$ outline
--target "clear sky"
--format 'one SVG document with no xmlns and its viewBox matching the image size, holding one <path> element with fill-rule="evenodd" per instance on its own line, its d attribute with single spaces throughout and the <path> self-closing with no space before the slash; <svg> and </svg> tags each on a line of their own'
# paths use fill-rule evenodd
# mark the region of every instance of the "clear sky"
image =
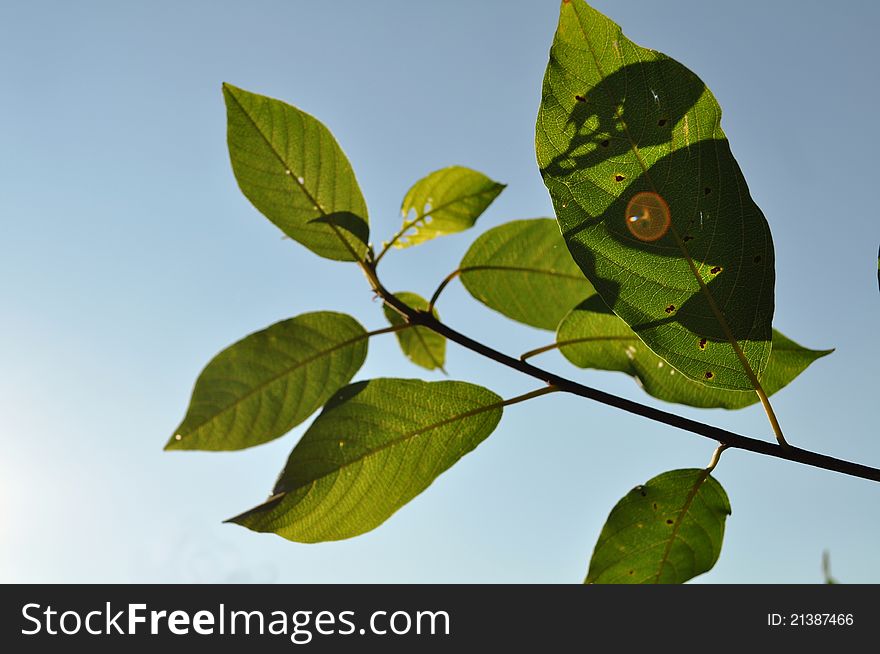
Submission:
<svg viewBox="0 0 880 654">
<path fill-rule="evenodd" d="M 262 218 L 237 189 L 226 154 L 222 81 L 286 100 L 317 116 L 332 130 L 349 156 L 370 207 L 373 237 L 378 242 L 398 227 L 400 199 L 411 183 L 433 169 L 462 163 L 509 185 L 472 231 L 390 254 L 383 265 L 386 286 L 429 295 L 476 235 L 507 220 L 553 215 L 535 163 L 534 125 L 543 73 L 558 14 L 556 1 L 259 1 L 250 2 L 4 2 L 0 7 L 0 287 L 3 299 L 0 311 L 0 581 L 47 582 L 253 581 L 304 582 L 580 582 L 607 512 L 628 489 L 667 469 L 704 466 L 714 444 L 583 399 L 554 395 L 510 408 L 493 436 L 376 531 L 346 542 L 304 546 L 220 522 L 264 499 L 304 425 L 275 442 L 237 453 L 162 452 L 162 447 L 184 413 L 195 376 L 216 352 L 245 335 L 286 317 L 324 308 L 349 311 L 370 329 L 384 326 L 383 314 L 356 268 L 317 258 Z M 755 199 L 770 222 L 777 253 L 776 326 L 808 348 L 837 347 L 773 400 L 790 442 L 880 467 L 877 416 L 880 304 L 875 267 L 880 230 L 875 204 L 880 144 L 876 51 L 880 4 L 873 2 L 594 1 L 638 43 L 666 52 L 700 74 L 725 109 L 723 125 Z M 841 582 L 880 582 L 880 484 L 730 450 L 716 470 L 733 506 L 720 562 L 700 582 L 818 582 L 825 548 Z M 548 343 L 553 335 L 515 324 L 472 300 L 456 282 L 439 307 L 448 323 L 514 354 Z M 447 363 L 451 378 L 476 381 L 507 397 L 533 389 L 536 383 L 450 344 Z M 392 336 L 375 338 L 360 377 L 425 375 L 401 356 Z M 760 407 L 734 412 L 679 409 L 686 415 L 758 437 L 772 438 Z M 540 362 L 586 383 L 654 405 L 627 376 L 570 369 L 557 354 Z"/>
</svg>

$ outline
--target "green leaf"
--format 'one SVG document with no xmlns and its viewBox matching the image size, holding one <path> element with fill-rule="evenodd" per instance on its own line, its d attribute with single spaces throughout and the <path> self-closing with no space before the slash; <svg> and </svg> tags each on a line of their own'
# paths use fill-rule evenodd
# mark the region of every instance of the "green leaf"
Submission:
<svg viewBox="0 0 880 654">
<path fill-rule="evenodd" d="M 577 367 L 624 372 L 635 378 L 641 387 L 649 394 L 665 401 L 705 408 L 738 409 L 760 401 L 755 392 L 730 390 L 712 387 L 693 381 L 678 372 L 650 350 L 623 321 L 607 308 L 597 295 L 577 307 L 562 320 L 557 333 L 557 344 L 561 353 Z M 806 349 L 774 329 L 770 359 L 760 382 L 769 396 L 784 387 L 816 360 L 834 351 Z M 706 341 L 702 347 L 713 347 L 713 343 Z"/>
<path fill-rule="evenodd" d="M 339 388 L 348 383 L 364 362 L 367 352 L 369 335 L 356 320 L 345 314 L 330 312 L 317 312 L 304 314 L 278 323 L 246 337 L 218 354 L 204 369 L 197 380 L 186 416 L 165 449 L 200 450 L 238 450 L 278 438 L 300 423 L 326 402 Z"/>
<path fill-rule="evenodd" d="M 596 292 L 571 258 L 555 220 L 546 218 L 512 221 L 491 229 L 479 237 L 468 250 L 460 264 L 461 280 L 464 286 L 476 300 L 512 319 L 538 328 L 554 330 L 562 318 L 577 304 Z"/>
<path fill-rule="evenodd" d="M 423 326 L 415 326 L 396 332 L 397 339 L 403 352 L 413 363 L 429 370 L 438 369 L 442 370 L 445 361 L 446 339 L 439 334 Z M 428 311 L 428 301 L 416 294 L 408 292 L 401 292 L 394 295 L 402 302 L 415 310 Z M 405 318 L 385 304 L 384 312 L 387 319 L 392 326 L 400 326 L 406 324 Z M 439 315 L 434 308 L 432 314 L 439 319 Z"/>
<path fill-rule="evenodd" d="M 726 518 L 731 512 L 729 501 L 724 489 L 705 469 L 682 469 L 666 472 L 631 490 L 612 510 L 596 544 L 585 583 L 667 584 L 682 583 L 711 569 L 717 560 L 721 549 Z"/>
<path fill-rule="evenodd" d="M 231 520 L 256 531 L 274 532 L 292 541 L 313 542 L 350 538 L 376 528 L 401 507 L 428 487 L 436 477 L 473 449 L 493 431 L 501 418 L 503 401 L 497 395 L 479 386 L 455 381 L 430 382 L 400 379 L 377 379 L 353 384 L 341 390 L 325 408 L 294 449 L 276 485 L 273 496 L 265 503 Z"/>
<path fill-rule="evenodd" d="M 579 0 L 563 4 L 546 74 L 536 133 L 537 158 L 571 254 L 604 300 L 654 352 L 692 379 L 721 388 L 750 391 L 768 363 L 771 349 L 771 325 L 774 309 L 774 255 L 769 225 L 752 199 L 720 125 L 721 110 L 713 95 L 693 72 L 659 52 L 639 47 L 626 38 L 615 23 Z M 642 191 L 661 195 L 671 212 L 671 226 L 665 229 L 662 205 L 651 209 L 654 221 L 646 220 L 643 209 L 628 210 L 630 201 Z M 697 346 L 705 338 L 713 345 L 703 350 Z"/>
<path fill-rule="evenodd" d="M 494 181 L 481 173 L 462 166 L 453 166 L 435 171 L 417 182 L 409 189 L 403 201 L 401 209 L 404 221 L 400 236 L 393 245 L 398 248 L 409 247 L 448 234 L 459 232 L 470 228 L 506 186 Z"/>
<path fill-rule="evenodd" d="M 369 232 L 367 207 L 349 162 L 330 131 L 314 117 L 286 103 L 224 84 L 223 91 L 227 108 L 229 152 L 234 173 L 242 192 L 258 210 L 286 234 L 319 255 L 331 259 L 345 261 L 363 260 L 366 252 Z"/>
</svg>

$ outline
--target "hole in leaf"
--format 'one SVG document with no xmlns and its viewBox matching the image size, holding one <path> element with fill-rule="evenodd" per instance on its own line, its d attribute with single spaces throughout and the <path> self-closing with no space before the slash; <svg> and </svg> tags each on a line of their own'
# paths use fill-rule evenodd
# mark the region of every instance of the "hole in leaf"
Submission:
<svg viewBox="0 0 880 654">
<path fill-rule="evenodd" d="M 705 350 L 707 345 L 707 337 L 706 339 L 705 337 L 700 339 L 699 343 L 699 347 L 701 350 Z"/>
<path fill-rule="evenodd" d="M 675 305 L 671 304 L 664 309 L 665 313 L 670 314 L 675 311 Z"/>
<path fill-rule="evenodd" d="M 720 266 L 714 266 L 714 267 L 710 269 L 710 273 L 714 275 L 715 275 L 722 271 L 723 268 Z"/>
<path fill-rule="evenodd" d="M 655 511 L 658 509 L 658 505 L 655 501 L 652 506 Z"/>
<path fill-rule="evenodd" d="M 668 119 L 666 118 L 662 118 L 658 120 L 658 126 L 662 127 L 666 125 L 668 121 Z"/>
<path fill-rule="evenodd" d="M 639 192 L 632 197 L 627 206 L 625 216 L 626 225 L 632 235 L 642 241 L 653 242 L 663 237 L 668 230 L 671 223 L 670 210 L 668 204 L 659 194 L 652 192 Z"/>
<path fill-rule="evenodd" d="M 580 95 L 575 95 L 575 97 L 576 101 L 581 102 L 586 102 L 586 98 L 584 96 Z"/>
<path fill-rule="evenodd" d="M 629 570 L 628 574 L 630 575 L 634 575 L 634 570 L 630 569 L 632 570 Z"/>
<path fill-rule="evenodd" d="M 674 524 L 674 521 L 671 519 L 667 519 L 666 522 L 667 525 L 671 525 Z"/>
<path fill-rule="evenodd" d="M 614 180 L 617 182 L 621 182 L 625 180 L 625 176 L 622 174 L 618 173 L 614 175 Z"/>
<path fill-rule="evenodd" d="M 714 378 L 714 373 L 710 371 L 707 371 L 704 376 L 705 376 L 705 379 L 710 380 Z"/>
<path fill-rule="evenodd" d="M 600 142 L 600 144 L 603 147 L 608 147 L 610 143 L 611 142 L 607 139 L 604 140 Z"/>
<path fill-rule="evenodd" d="M 687 242 L 694 239 L 694 237 L 690 235 L 686 235 L 683 237 L 683 241 L 686 242 Z"/>
</svg>

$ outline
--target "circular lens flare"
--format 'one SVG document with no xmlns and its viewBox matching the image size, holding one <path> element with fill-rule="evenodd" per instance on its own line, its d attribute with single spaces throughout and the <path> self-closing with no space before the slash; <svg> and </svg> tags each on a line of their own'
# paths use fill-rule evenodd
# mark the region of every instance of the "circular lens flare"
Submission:
<svg viewBox="0 0 880 654">
<path fill-rule="evenodd" d="M 658 194 L 654 192 L 639 192 L 632 197 L 627 206 L 625 216 L 625 222 L 628 229 L 633 236 L 640 240 L 648 242 L 656 241 L 665 235 L 671 225 L 671 216 L 669 207 L 665 200 Z"/>
</svg>

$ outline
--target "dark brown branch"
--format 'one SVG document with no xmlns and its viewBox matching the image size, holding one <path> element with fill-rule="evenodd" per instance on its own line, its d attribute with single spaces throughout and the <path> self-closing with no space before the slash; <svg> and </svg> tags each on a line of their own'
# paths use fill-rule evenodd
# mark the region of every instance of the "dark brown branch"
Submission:
<svg viewBox="0 0 880 654">
<path fill-rule="evenodd" d="M 784 447 L 777 444 L 745 436 L 588 387 L 504 354 L 449 327 L 427 312 L 415 310 L 402 303 L 383 287 L 372 268 L 363 264 L 363 269 L 375 292 L 392 308 L 412 323 L 426 327 L 468 349 L 566 392 L 590 399 L 658 422 L 714 440 L 730 448 L 736 448 L 837 472 L 848 475 L 880 482 L 880 469 L 836 458 L 791 446 Z"/>
</svg>

